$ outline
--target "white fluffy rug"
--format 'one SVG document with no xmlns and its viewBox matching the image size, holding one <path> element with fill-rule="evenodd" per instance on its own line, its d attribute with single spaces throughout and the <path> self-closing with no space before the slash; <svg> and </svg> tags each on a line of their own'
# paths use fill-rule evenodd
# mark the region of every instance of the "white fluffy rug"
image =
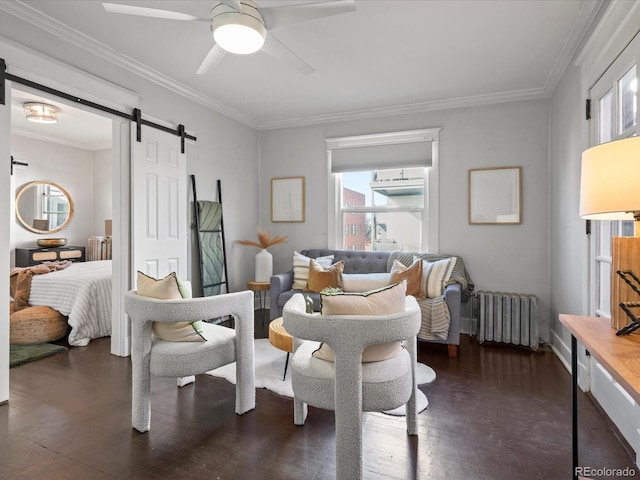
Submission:
<svg viewBox="0 0 640 480">
<path fill-rule="evenodd" d="M 293 393 L 289 369 L 286 378 L 283 382 L 286 353 L 272 346 L 267 339 L 255 339 L 255 380 L 256 388 L 265 388 L 278 394 L 289 397 L 293 397 Z M 436 376 L 435 371 L 426 365 L 418 363 L 417 380 L 418 385 L 428 384 L 435 380 Z M 236 380 L 235 364 L 230 364 L 206 373 L 210 375 L 223 378 L 234 384 Z M 418 404 L 418 411 L 421 412 L 428 407 L 428 400 L 422 391 L 418 390 L 417 400 Z M 405 406 L 384 413 L 392 415 L 405 415 Z"/>
</svg>

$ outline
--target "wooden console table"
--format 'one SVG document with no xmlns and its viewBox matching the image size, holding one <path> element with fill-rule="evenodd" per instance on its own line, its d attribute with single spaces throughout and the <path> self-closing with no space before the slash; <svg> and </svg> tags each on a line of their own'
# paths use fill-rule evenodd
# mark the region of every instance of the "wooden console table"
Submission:
<svg viewBox="0 0 640 480">
<path fill-rule="evenodd" d="M 578 460 L 578 426 L 577 341 L 581 343 L 589 352 L 626 391 L 636 402 L 640 403 L 640 335 L 636 333 L 624 336 L 616 336 L 616 331 L 612 328 L 610 319 L 597 317 L 589 317 L 561 314 L 559 318 L 561 323 L 571 332 L 573 405 L 572 426 L 572 445 L 573 451 L 572 472 L 574 480 L 579 478 L 577 474 Z"/>
</svg>

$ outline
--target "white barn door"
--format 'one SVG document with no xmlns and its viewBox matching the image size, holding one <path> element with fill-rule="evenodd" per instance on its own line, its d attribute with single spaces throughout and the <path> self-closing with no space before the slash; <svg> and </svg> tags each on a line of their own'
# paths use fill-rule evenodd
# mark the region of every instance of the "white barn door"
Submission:
<svg viewBox="0 0 640 480">
<path fill-rule="evenodd" d="M 136 285 L 135 274 L 137 270 L 155 278 L 161 278 L 175 271 L 179 279 L 187 280 L 187 247 L 188 243 L 186 154 L 180 153 L 180 137 L 149 127 L 142 126 L 142 142 L 136 142 L 136 123 L 131 123 L 132 178 L 131 182 L 132 214 L 131 222 L 132 240 L 132 285 Z"/>
</svg>

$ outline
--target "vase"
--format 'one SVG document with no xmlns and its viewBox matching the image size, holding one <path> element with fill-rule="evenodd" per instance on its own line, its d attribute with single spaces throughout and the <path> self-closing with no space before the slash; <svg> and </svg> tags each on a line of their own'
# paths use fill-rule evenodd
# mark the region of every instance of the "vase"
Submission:
<svg viewBox="0 0 640 480">
<path fill-rule="evenodd" d="M 256 254 L 255 263 L 255 282 L 269 282 L 272 275 L 273 269 L 273 260 L 272 256 L 266 249 L 262 249 Z"/>
</svg>

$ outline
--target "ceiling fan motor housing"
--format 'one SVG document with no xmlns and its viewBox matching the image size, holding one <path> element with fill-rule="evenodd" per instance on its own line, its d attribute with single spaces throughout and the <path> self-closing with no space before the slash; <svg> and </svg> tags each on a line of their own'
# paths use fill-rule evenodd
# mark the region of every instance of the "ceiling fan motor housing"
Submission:
<svg viewBox="0 0 640 480">
<path fill-rule="evenodd" d="M 240 0 L 242 13 L 223 2 L 217 2 L 211 10 L 211 31 L 217 44 L 224 49 L 232 53 L 243 54 L 253 53 L 263 46 L 266 35 L 266 29 L 263 18 L 258 9 L 257 5 L 251 0 Z M 243 40 L 239 40 L 239 36 L 243 36 Z"/>
</svg>

